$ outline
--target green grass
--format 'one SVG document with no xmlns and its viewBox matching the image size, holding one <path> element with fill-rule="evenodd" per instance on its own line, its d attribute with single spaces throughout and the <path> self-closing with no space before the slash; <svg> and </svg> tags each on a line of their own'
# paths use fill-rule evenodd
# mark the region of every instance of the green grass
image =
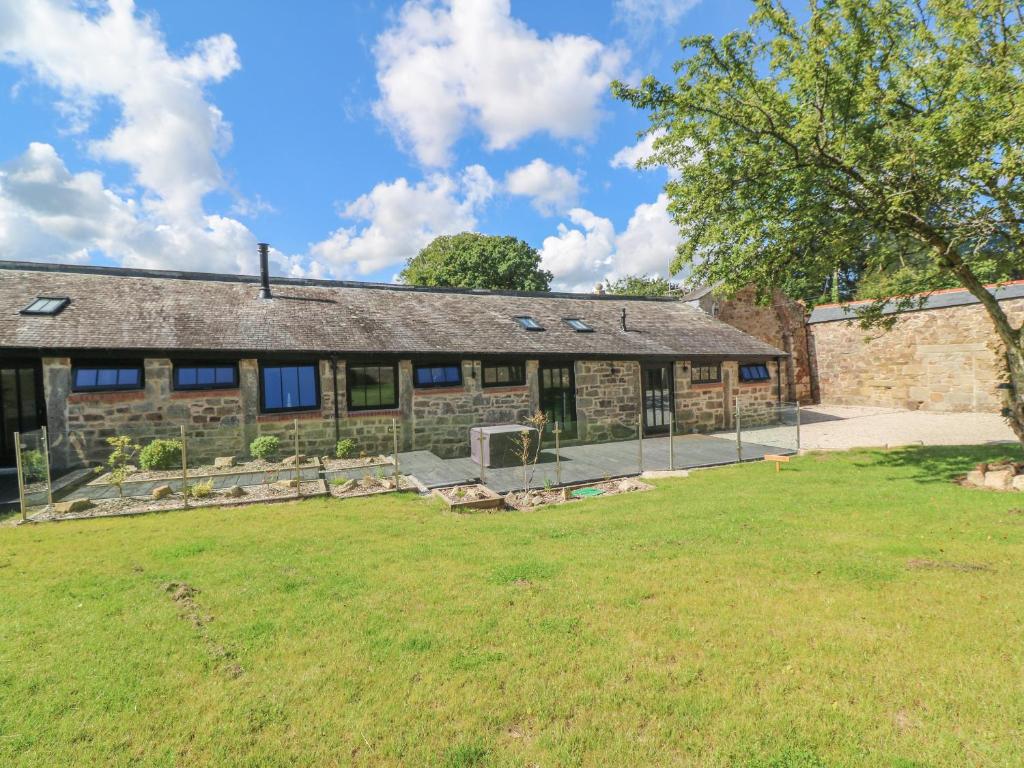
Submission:
<svg viewBox="0 0 1024 768">
<path fill-rule="evenodd" d="M 958 448 L 804 456 L 775 474 L 773 465 L 741 465 L 659 483 L 655 492 L 597 499 L 535 512 L 457 516 L 415 497 L 377 497 L 0 529 L 0 765 L 283 766 L 301 765 L 410 766 L 744 766 L 768 768 L 835 766 L 1018 766 L 1024 763 L 1024 518 L 1024 497 L 957 488 L 948 477 L 1008 449 Z M 194 602 L 173 600 L 168 581 L 195 586 Z"/>
</svg>

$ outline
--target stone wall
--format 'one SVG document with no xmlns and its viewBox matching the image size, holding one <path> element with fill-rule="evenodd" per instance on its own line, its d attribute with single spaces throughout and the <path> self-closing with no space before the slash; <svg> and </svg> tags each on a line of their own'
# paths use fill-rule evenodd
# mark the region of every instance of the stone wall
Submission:
<svg viewBox="0 0 1024 768">
<path fill-rule="evenodd" d="M 718 319 L 731 325 L 754 337 L 788 353 L 790 357 L 784 360 L 782 366 L 783 388 L 783 400 L 808 404 L 816 401 L 813 383 L 805 307 L 776 291 L 769 305 L 756 304 L 756 291 L 752 286 L 739 291 L 732 299 L 714 299 Z"/>
<path fill-rule="evenodd" d="M 731 383 L 726 381 L 725 374 L 730 374 L 734 381 L 735 366 L 731 369 L 724 365 L 722 381 L 715 383 L 695 384 L 691 382 L 691 361 L 684 361 L 674 364 L 675 404 L 676 431 L 680 433 L 709 432 L 732 427 L 731 407 L 727 409 L 726 403 L 732 403 L 731 396 L 727 396 L 727 388 L 731 391 Z"/>
<path fill-rule="evenodd" d="M 999 412 L 1004 406 L 996 387 L 1000 380 L 1002 350 L 989 317 L 979 304 L 904 312 L 890 331 L 861 329 L 854 320 L 815 323 L 808 326 L 812 335 L 821 401 L 827 403 L 876 406 L 951 412 L 963 411 Z M 1013 322 L 1019 324 L 1024 320 L 1024 298 L 1000 302 Z"/>
<path fill-rule="evenodd" d="M 574 371 L 576 392 L 578 435 L 581 442 L 604 442 L 636 438 L 641 402 L 639 363 L 632 361 L 587 361 L 575 361 Z"/>
</svg>

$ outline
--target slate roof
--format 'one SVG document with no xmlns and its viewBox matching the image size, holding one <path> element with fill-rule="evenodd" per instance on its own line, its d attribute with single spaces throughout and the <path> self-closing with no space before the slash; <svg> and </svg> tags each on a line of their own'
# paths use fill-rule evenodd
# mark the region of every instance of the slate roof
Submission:
<svg viewBox="0 0 1024 768">
<path fill-rule="evenodd" d="M 258 299 L 259 278 L 245 276 L 0 262 L 0 349 L 81 353 L 119 350 L 184 352 L 394 354 L 556 356 L 622 358 L 719 356 L 740 359 L 765 359 L 785 353 L 674 299 L 659 299 L 581 294 L 495 292 L 277 278 L 272 279 L 273 299 Z M 19 314 L 36 296 L 70 297 L 71 303 L 55 317 Z M 547 329 L 541 332 L 524 331 L 512 320 L 515 315 L 532 315 Z M 593 333 L 576 333 L 562 321 L 570 317 L 581 318 L 595 329 Z M 620 330 L 621 309 L 626 308 L 628 331 Z"/>
<path fill-rule="evenodd" d="M 957 288 L 935 291 L 925 299 L 923 306 L 900 310 L 895 301 L 889 301 L 882 311 L 883 314 L 919 311 L 968 305 L 980 303 L 977 298 L 966 290 Z M 812 324 L 856 319 L 854 312 L 857 307 L 869 303 L 868 301 L 857 301 L 844 304 L 822 304 L 813 309 L 807 321 Z M 1024 298 L 1024 281 L 1015 281 L 1007 283 L 985 286 L 999 301 Z"/>
</svg>

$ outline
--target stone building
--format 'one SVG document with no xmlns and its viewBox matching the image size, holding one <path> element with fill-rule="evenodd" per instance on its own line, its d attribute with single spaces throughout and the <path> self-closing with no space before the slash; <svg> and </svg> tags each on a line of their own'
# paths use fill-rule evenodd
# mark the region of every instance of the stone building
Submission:
<svg viewBox="0 0 1024 768">
<path fill-rule="evenodd" d="M 391 452 L 396 423 L 400 450 L 429 450 L 446 457 L 468 454 L 468 433 L 471 426 L 516 423 L 541 409 L 568 441 L 605 441 L 635 436 L 639 423 L 648 435 L 667 431 L 670 417 L 677 432 L 706 431 L 731 427 L 737 407 L 752 418 L 769 419 L 788 390 L 786 353 L 675 299 L 548 293 L 491 292 L 343 282 L 224 275 L 0 262 L 0 464 L 13 461 L 13 433 L 48 425 L 54 465 L 66 467 L 96 462 L 110 452 L 105 438 L 124 433 L 143 443 L 187 431 L 193 458 L 246 454 L 253 438 L 267 433 L 290 438 L 298 419 L 302 453 L 330 453 L 338 439 L 353 438 L 359 451 Z"/>
</svg>

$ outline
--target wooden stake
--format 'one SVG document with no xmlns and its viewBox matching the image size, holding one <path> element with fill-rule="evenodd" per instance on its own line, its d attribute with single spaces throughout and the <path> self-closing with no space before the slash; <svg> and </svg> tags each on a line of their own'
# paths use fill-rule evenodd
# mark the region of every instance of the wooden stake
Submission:
<svg viewBox="0 0 1024 768">
<path fill-rule="evenodd" d="M 21 450 L 21 432 L 14 432 L 15 451 L 16 459 L 16 469 L 18 481 L 19 502 L 22 520 L 25 521 L 27 518 L 23 472 L 23 468 Z"/>
</svg>

